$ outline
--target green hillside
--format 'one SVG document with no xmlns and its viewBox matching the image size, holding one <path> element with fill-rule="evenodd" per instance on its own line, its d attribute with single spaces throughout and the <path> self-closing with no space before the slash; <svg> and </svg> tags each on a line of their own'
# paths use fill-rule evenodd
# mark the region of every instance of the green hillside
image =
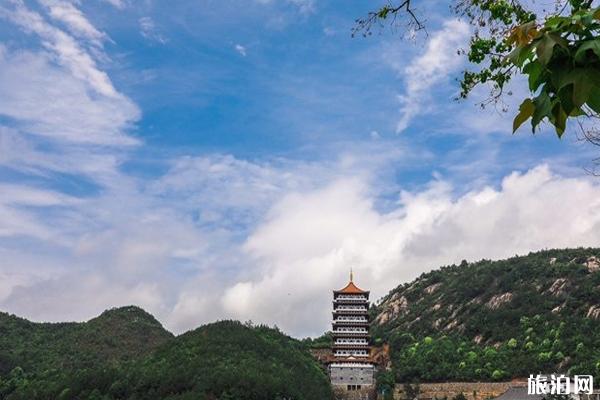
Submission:
<svg viewBox="0 0 600 400">
<path fill-rule="evenodd" d="M 98 317 L 84 323 L 34 323 L 18 317 L 0 312 L 0 375 L 5 374 L 17 366 L 29 372 L 37 372 L 58 369 L 67 369 L 71 370 L 91 367 L 99 363 L 108 364 L 126 361 L 147 354 L 155 348 L 171 339 L 173 335 L 164 329 L 154 317 L 138 307 L 124 307 L 106 311 Z"/>
<path fill-rule="evenodd" d="M 301 343 L 286 336 L 277 330 L 265 327 L 250 327 L 235 321 L 223 321 L 204 326 L 185 334 L 155 352 L 135 368 L 133 394 L 145 399 L 142 395 L 150 390 L 158 396 L 146 398 L 185 399 L 263 399 L 267 400 L 280 399 L 329 399 L 331 394 L 327 376 Z"/>
<path fill-rule="evenodd" d="M 134 400 L 273 399 L 321 400 L 330 398 L 330 387 L 325 374 L 311 357 L 303 344 L 271 328 L 246 326 L 238 322 L 226 321 L 210 324 L 176 337 L 167 332 L 151 315 L 135 306 L 106 311 L 100 316 L 85 323 L 40 324 L 0 313 L 0 400 L 34 400 L 38 399 L 79 400 Z"/>
<path fill-rule="evenodd" d="M 414 281 L 397 287 L 372 309 L 372 332 L 376 343 L 388 342 L 391 346 L 391 356 L 397 381 L 484 380 L 503 380 L 539 372 L 563 372 L 571 374 L 579 373 L 600 375 L 600 249 L 570 249 L 544 251 L 500 261 L 482 261 L 449 266 L 424 274 Z"/>
</svg>

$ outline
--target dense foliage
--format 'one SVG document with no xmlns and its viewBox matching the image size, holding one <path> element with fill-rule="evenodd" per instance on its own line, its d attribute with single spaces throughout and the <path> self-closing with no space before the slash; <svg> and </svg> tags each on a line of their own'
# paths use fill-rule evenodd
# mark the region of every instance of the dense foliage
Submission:
<svg viewBox="0 0 600 400">
<path fill-rule="evenodd" d="M 316 338 L 306 338 L 301 341 L 308 347 L 314 349 L 328 349 L 332 347 L 333 343 L 333 337 L 331 332 L 327 332 L 322 335 Z"/>
<path fill-rule="evenodd" d="M 143 400 L 166 399 L 172 400 L 233 399 L 330 399 L 330 387 L 325 373 L 311 357 L 303 344 L 267 327 L 254 327 L 229 320 L 207 325 L 174 338 L 158 324 L 154 318 L 140 309 L 129 307 L 108 312 L 85 324 L 35 324 L 25 320 L 3 314 L 0 323 L 0 357 L 3 367 L 0 377 L 0 400 L 17 400 L 56 399 L 63 400 Z"/>
<path fill-rule="evenodd" d="M 491 55 L 489 49 L 487 56 L 492 59 L 489 66 L 476 74 L 466 73 L 463 83 L 466 92 L 470 86 L 489 77 L 498 77 L 496 83 L 501 90 L 509 78 L 511 69 L 515 67 L 528 77 L 529 90 L 535 95 L 523 101 L 512 126 L 515 132 L 521 124 L 530 118 L 533 132 L 542 120 L 546 120 L 554 126 L 559 138 L 565 132 L 567 118 L 585 115 L 591 116 L 600 114 L 600 39 L 597 34 L 600 29 L 600 8 L 590 9 L 589 4 L 577 1 L 577 8 L 571 8 L 571 14 L 566 16 L 554 15 L 546 19 L 542 24 L 538 24 L 531 15 L 530 21 L 514 27 L 506 40 L 500 43 L 493 39 L 484 39 L 478 38 L 473 41 L 470 56 L 472 61 L 481 59 L 474 54 L 481 54 L 481 50 L 495 45 L 496 49 L 501 48 L 501 55 Z M 512 50 L 503 61 L 499 57 L 508 50 Z"/>
<path fill-rule="evenodd" d="M 373 309 L 375 320 L 372 330 L 376 341 L 390 343 L 392 360 L 398 381 L 481 380 L 504 380 L 540 372 L 582 373 L 600 375 L 600 319 L 600 276 L 595 259 L 600 253 L 599 249 L 573 249 L 544 251 L 500 261 L 483 261 L 449 266 L 423 275 L 413 282 L 394 289 Z"/>
<path fill-rule="evenodd" d="M 149 399 L 201 399 L 205 398 L 232 399 L 258 399 L 273 400 L 286 398 L 299 400 L 306 399 L 324 400 L 330 398 L 331 393 L 327 376 L 301 343 L 286 336 L 277 330 L 261 326 L 253 327 L 232 321 L 225 321 L 208 325 L 182 335 L 172 342 L 158 350 L 136 367 L 132 379 L 134 383 L 130 398 Z"/>
<path fill-rule="evenodd" d="M 165 330 L 153 316 L 136 307 L 124 307 L 106 311 L 98 317 L 84 323 L 36 323 L 0 312 L 0 377 L 16 367 L 20 367 L 29 372 L 36 372 L 56 370 L 73 370 L 89 368 L 102 363 L 111 364 L 131 360 L 147 353 L 172 338 L 172 334 Z"/>
</svg>

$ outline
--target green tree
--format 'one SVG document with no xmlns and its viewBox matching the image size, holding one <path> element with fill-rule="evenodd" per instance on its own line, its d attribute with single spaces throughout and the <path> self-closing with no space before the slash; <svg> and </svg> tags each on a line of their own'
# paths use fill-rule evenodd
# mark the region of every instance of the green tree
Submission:
<svg viewBox="0 0 600 400">
<path fill-rule="evenodd" d="M 395 374 L 391 371 L 382 370 L 377 373 L 376 378 L 376 384 L 377 392 L 383 394 L 385 400 L 393 399 L 393 393 L 395 385 Z"/>
</svg>

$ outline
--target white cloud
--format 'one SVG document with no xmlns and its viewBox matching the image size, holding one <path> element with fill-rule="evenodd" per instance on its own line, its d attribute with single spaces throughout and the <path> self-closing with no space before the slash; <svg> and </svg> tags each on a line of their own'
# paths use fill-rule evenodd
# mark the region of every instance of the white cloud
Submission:
<svg viewBox="0 0 600 400">
<path fill-rule="evenodd" d="M 323 28 L 323 32 L 325 35 L 326 36 L 334 36 L 337 34 L 337 30 L 335 28 L 327 26 Z"/>
<path fill-rule="evenodd" d="M 67 70 L 53 64 L 50 56 L 44 53 L 35 53 L 20 51 L 5 51 L 0 54 L 0 114 L 14 119 L 20 127 L 28 132 L 69 141 L 108 144 L 132 144 L 136 141 L 123 133 L 139 116 L 139 111 L 136 105 L 122 95 L 115 92 L 110 96 L 92 93 L 84 81 L 74 76 Z"/>
<path fill-rule="evenodd" d="M 234 47 L 237 52 L 244 57 L 247 55 L 246 48 L 243 46 L 239 44 L 236 44 Z"/>
<path fill-rule="evenodd" d="M 32 318 L 59 320 L 88 318 L 108 307 L 136 303 L 154 313 L 176 333 L 219 318 L 235 318 L 275 324 L 294 335 L 318 334 L 328 328 L 330 291 L 345 284 L 350 266 L 355 270 L 358 284 L 372 290 L 374 299 L 384 295 L 389 289 L 434 267 L 466 259 L 499 258 L 548 247 L 592 245 L 600 239 L 600 187 L 594 180 L 553 175 L 546 166 L 506 177 L 499 188 L 483 187 L 456 197 L 451 182 L 435 180 L 425 187 L 411 192 L 399 192 L 397 205 L 383 212 L 374 205 L 393 183 L 376 179 L 367 169 L 373 164 L 350 163 L 314 164 L 284 162 L 256 163 L 225 155 L 174 159 L 170 170 L 155 181 L 134 179 L 113 171 L 111 182 L 101 194 L 76 199 L 53 192 L 6 185 L 7 196 L 0 202 L 0 233 L 19 241 L 6 241 L 0 248 L 0 275 L 7 277 L 0 286 L 0 308 Z M 21 259 L 29 247 L 37 247 L 27 260 Z M 45 265 L 49 268 L 22 268 L 26 265 Z"/>
<path fill-rule="evenodd" d="M 313 0 L 287 0 L 291 3 L 297 6 L 302 13 L 310 13 L 315 11 L 315 1 Z"/>
<path fill-rule="evenodd" d="M 315 11 L 315 0 L 285 0 L 285 2 L 293 5 L 297 7 L 300 12 L 304 14 L 308 14 Z M 267 4 L 276 3 L 278 0 L 255 0 L 259 3 L 263 4 Z"/>
<path fill-rule="evenodd" d="M 108 61 L 99 48 L 89 49 L 85 43 L 100 40 L 103 36 L 73 4 L 59 0 L 41 0 L 48 9 L 55 23 L 62 23 L 78 36 L 71 36 L 48 21 L 41 15 L 26 8 L 22 1 L 12 0 L 0 6 L 0 16 L 17 25 L 26 33 L 35 33 L 46 50 L 42 51 L 26 51 L 0 46 L 0 115 L 5 116 L 4 126 L 0 125 L 0 165 L 27 174 L 43 176 L 48 179 L 55 173 L 64 174 L 93 182 L 99 185 L 110 185 L 122 158 L 124 149 L 139 142 L 127 133 L 140 116 L 139 108 L 128 98 L 116 90 L 107 74 L 98 68 L 91 53 Z"/>
<path fill-rule="evenodd" d="M 462 259 L 501 258 L 544 248 L 596 245 L 600 237 L 600 185 L 584 178 L 572 179 L 554 175 L 544 165 L 523 174 L 511 174 L 504 179 L 499 190 L 489 187 L 469 192 L 457 198 L 452 195 L 452 186 L 442 182 L 433 182 L 425 191 L 402 193 L 399 207 L 386 214 L 374 209 L 364 182 L 351 180 L 338 181 L 320 190 L 290 195 L 275 205 L 267 219 L 255 230 L 246 243 L 246 250 L 258 261 L 254 279 L 244 279 L 230 286 L 223 297 L 226 310 L 237 318 L 268 322 L 296 334 L 315 334 L 328 328 L 330 290 L 345 285 L 348 270 L 353 267 L 359 285 L 372 290 L 375 298 L 382 296 L 391 288 L 437 266 L 458 262 Z"/>
<path fill-rule="evenodd" d="M 125 6 L 125 1 L 123 0 L 103 0 L 106 2 L 119 9 L 123 9 Z"/>
<path fill-rule="evenodd" d="M 58 62 L 69 69 L 74 76 L 86 82 L 99 93 L 108 97 L 120 97 L 106 73 L 98 69 L 93 57 L 79 44 L 77 40 L 60 29 L 50 24 L 39 14 L 28 9 L 21 0 L 10 0 L 12 7 L 0 6 L 0 16 L 21 27 L 25 32 L 34 33 L 39 36 L 44 46 L 55 54 Z"/>
<path fill-rule="evenodd" d="M 0 192 L 2 192 L 2 203 L 7 204 L 16 203 L 29 206 L 55 206 L 73 204 L 77 202 L 77 199 L 59 192 L 55 192 L 48 190 L 44 190 L 16 184 L 0 184 Z"/>
<path fill-rule="evenodd" d="M 78 10 L 72 2 L 64 0 L 40 0 L 38 1 L 48 9 L 49 14 L 52 18 L 65 24 L 71 33 L 76 36 L 87 39 L 93 44 L 101 48 L 102 42 L 106 38 L 106 35 L 95 28 L 79 9 Z"/>
<path fill-rule="evenodd" d="M 398 60 L 388 60 L 389 64 L 400 72 L 405 82 L 405 93 L 399 97 L 401 104 L 401 116 L 396 128 L 397 132 L 402 132 L 408 127 L 412 119 L 422 113 L 432 99 L 430 91 L 443 82 L 462 65 L 463 61 L 457 51 L 461 46 L 466 44 L 470 30 L 469 25 L 464 21 L 453 19 L 444 22 L 442 29 L 433 33 L 429 38 L 423 53 L 412 60 L 408 66 Z"/>
<path fill-rule="evenodd" d="M 159 42 L 157 43 L 166 44 L 167 40 L 158 30 L 157 26 L 152 18 L 147 16 L 148 17 L 143 17 L 139 19 L 140 32 L 143 37 L 149 40 Z"/>
</svg>

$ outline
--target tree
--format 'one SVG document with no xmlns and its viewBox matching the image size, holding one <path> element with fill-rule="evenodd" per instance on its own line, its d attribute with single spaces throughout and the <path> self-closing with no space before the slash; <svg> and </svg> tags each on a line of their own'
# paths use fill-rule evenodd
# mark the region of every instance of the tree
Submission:
<svg viewBox="0 0 600 400">
<path fill-rule="evenodd" d="M 509 81 L 517 74 L 527 75 L 530 97 L 523 99 L 513 123 L 513 132 L 529 119 L 534 133 L 542 121 L 553 125 L 558 136 L 563 136 L 568 120 L 576 120 L 589 141 L 600 146 L 600 130 L 592 126 L 584 126 L 585 119 L 599 117 L 600 111 L 600 7 L 592 8 L 592 0 L 556 0 L 556 8 L 538 15 L 534 11 L 535 3 L 516 0 L 456 0 L 452 7 L 457 15 L 467 18 L 474 28 L 468 49 L 461 52 L 478 69 L 464 72 L 460 83 L 461 89 L 460 98 L 466 98 L 476 86 L 483 84 L 490 85 L 490 96 L 482 105 L 500 102 Z M 421 19 L 410 0 L 397 1 L 391 0 L 387 4 L 357 20 L 353 34 L 370 35 L 373 27 L 388 22 L 396 26 L 403 24 L 412 31 L 426 31 L 425 21 Z"/>
<path fill-rule="evenodd" d="M 393 399 L 393 394 L 395 386 L 395 376 L 392 371 L 382 370 L 377 373 L 376 378 L 376 382 L 377 392 L 383 394 L 384 400 Z"/>
</svg>

